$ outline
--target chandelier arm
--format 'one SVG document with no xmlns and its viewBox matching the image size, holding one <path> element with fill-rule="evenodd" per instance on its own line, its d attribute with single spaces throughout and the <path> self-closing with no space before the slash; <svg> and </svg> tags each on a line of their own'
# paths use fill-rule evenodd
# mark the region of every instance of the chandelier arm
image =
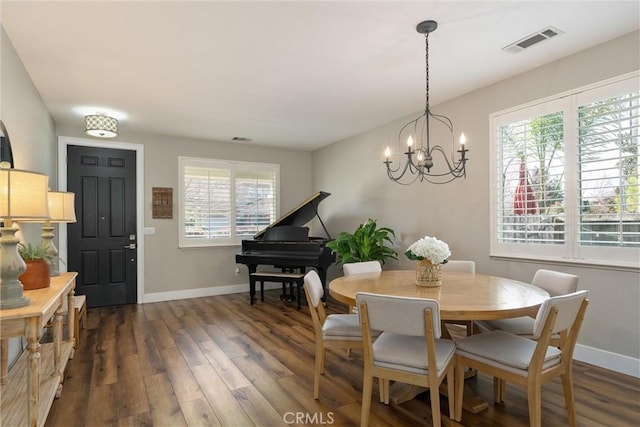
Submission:
<svg viewBox="0 0 640 427">
<path fill-rule="evenodd" d="M 442 147 L 438 145 L 433 147 L 430 154 L 436 151 L 440 153 L 444 159 L 448 168 L 449 172 L 437 173 L 423 173 L 426 175 L 436 177 L 441 176 L 452 175 L 456 175 L 456 177 L 462 176 L 461 173 L 464 173 L 464 165 L 460 162 L 454 162 L 452 165 Z"/>
</svg>

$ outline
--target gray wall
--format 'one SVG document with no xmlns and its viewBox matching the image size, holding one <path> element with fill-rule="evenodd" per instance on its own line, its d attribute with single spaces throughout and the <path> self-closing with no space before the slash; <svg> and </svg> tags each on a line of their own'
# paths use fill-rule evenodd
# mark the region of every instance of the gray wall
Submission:
<svg viewBox="0 0 640 427">
<path fill-rule="evenodd" d="M 573 265 L 558 265 L 490 259 L 489 140 L 489 114 L 594 82 L 640 69 L 640 35 L 636 32 L 512 78 L 470 93 L 435 107 L 434 112 L 451 117 L 457 131 L 463 130 L 467 136 L 469 152 L 468 174 L 466 179 L 440 186 L 424 183 L 402 186 L 389 181 L 382 164 L 384 146 L 394 145 L 400 127 L 415 116 L 408 117 L 337 143 L 315 152 L 313 156 L 314 186 L 334 194 L 323 203 L 321 213 L 333 235 L 343 230 L 351 231 L 368 217 L 376 218 L 379 224 L 393 228 L 397 232 L 396 246 L 399 253 L 403 253 L 407 246 L 422 235 L 434 235 L 450 244 L 454 258 L 476 260 L 478 272 L 509 277 L 528 282 L 538 268 L 551 268 L 580 275 L 580 288 L 590 290 L 590 304 L 579 341 L 582 345 L 625 355 L 636 359 L 640 357 L 640 276 L 637 271 L 609 270 Z M 398 261 L 389 262 L 384 268 L 412 268 L 413 263 L 401 254 Z M 340 273 L 333 267 L 333 276 Z"/>
<path fill-rule="evenodd" d="M 259 147 L 247 144 L 200 140 L 154 135 L 121 132 L 118 141 L 144 145 L 144 182 L 145 227 L 155 227 L 155 234 L 144 236 L 139 229 L 139 237 L 145 239 L 145 294 L 180 291 L 248 283 L 247 267 L 240 265 L 241 275 L 235 276 L 235 256 L 240 250 L 239 246 L 199 248 L 178 248 L 178 156 L 199 157 L 280 164 L 281 189 L 280 202 L 281 214 L 285 213 L 314 192 L 311 183 L 311 152 Z M 173 198 L 174 204 L 173 219 L 151 219 L 151 197 L 152 187 L 170 187 L 174 189 Z M 58 124 L 58 135 L 86 138 L 83 132 L 83 119 L 79 117 L 77 123 Z"/>
<path fill-rule="evenodd" d="M 19 169 L 23 169 L 47 174 L 50 178 L 50 187 L 55 188 L 55 171 L 56 159 L 54 123 L 39 93 L 33 84 L 4 29 L 0 25 L 0 116 L 6 127 L 11 141 L 15 167 Z M 40 239 L 40 225 L 27 224 L 22 226 L 22 232 L 18 235 L 29 241 L 36 241 Z M 11 339 L 9 343 L 9 358 L 12 363 L 21 349 L 20 339 Z"/>
</svg>

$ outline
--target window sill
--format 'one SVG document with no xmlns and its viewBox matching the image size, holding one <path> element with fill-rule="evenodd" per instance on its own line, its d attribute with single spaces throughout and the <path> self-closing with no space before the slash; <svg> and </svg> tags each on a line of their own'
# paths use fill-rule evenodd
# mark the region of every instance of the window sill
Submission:
<svg viewBox="0 0 640 427">
<path fill-rule="evenodd" d="M 608 261 L 588 259 L 578 259 L 551 257 L 536 256 L 530 255 L 521 255 L 493 253 L 489 255 L 491 259 L 502 261 L 511 261 L 539 263 L 589 268 L 604 270 L 609 270 L 635 272 L 640 272 L 640 264 L 636 263 L 616 261 Z"/>
</svg>

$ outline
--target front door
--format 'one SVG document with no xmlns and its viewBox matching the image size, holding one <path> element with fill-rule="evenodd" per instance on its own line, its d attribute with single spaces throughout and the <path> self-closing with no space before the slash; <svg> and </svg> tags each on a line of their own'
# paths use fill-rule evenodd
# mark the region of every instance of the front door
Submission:
<svg viewBox="0 0 640 427">
<path fill-rule="evenodd" d="M 68 145 L 67 150 L 67 190 L 75 193 L 75 203 L 77 222 L 68 225 L 68 271 L 78 271 L 76 293 L 87 295 L 87 307 L 96 307 L 136 303 L 137 287 L 136 172 L 136 151 L 91 147 Z"/>
</svg>

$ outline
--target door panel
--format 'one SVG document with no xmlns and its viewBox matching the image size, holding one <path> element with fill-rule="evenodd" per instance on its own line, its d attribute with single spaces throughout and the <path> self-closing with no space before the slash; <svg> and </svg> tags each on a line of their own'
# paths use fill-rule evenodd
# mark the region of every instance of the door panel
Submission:
<svg viewBox="0 0 640 427">
<path fill-rule="evenodd" d="M 87 295 L 87 307 L 95 307 L 135 303 L 137 294 L 136 203 L 136 151 L 68 145 L 67 150 L 68 163 L 67 172 L 67 184 L 68 190 L 76 193 L 76 211 L 78 223 L 68 225 L 69 270 L 79 272 L 75 293 Z"/>
</svg>

